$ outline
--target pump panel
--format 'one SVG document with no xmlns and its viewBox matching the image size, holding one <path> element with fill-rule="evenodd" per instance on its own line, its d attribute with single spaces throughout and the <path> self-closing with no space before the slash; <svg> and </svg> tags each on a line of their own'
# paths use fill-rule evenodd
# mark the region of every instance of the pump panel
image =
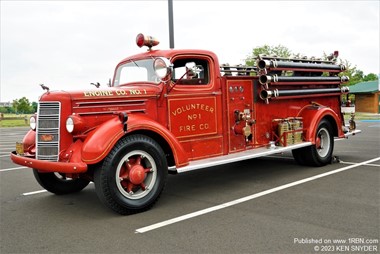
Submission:
<svg viewBox="0 0 380 254">
<path fill-rule="evenodd" d="M 253 89 L 253 84 L 252 80 L 240 80 L 227 80 L 226 84 L 227 86 L 227 98 L 228 118 L 228 122 L 229 148 L 229 152 L 235 152 L 245 150 L 246 147 L 252 145 L 254 142 L 254 118 Z"/>
</svg>

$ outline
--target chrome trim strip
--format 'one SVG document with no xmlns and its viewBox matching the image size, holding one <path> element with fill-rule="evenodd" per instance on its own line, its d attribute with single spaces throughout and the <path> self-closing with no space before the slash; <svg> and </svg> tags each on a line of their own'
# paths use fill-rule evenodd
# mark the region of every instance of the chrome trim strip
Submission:
<svg viewBox="0 0 380 254">
<path fill-rule="evenodd" d="M 147 101 L 149 101 L 146 99 L 143 99 L 139 100 L 131 100 L 127 101 L 123 100 L 119 100 L 115 101 L 116 100 L 102 101 L 89 101 L 77 102 L 75 103 L 79 106 L 95 105 L 104 104 L 101 106 L 108 106 L 111 104 L 117 104 L 119 103 L 123 105 L 143 104 Z"/>
<path fill-rule="evenodd" d="M 144 109 L 137 109 L 135 110 L 119 110 L 111 111 L 95 112 L 91 112 L 75 113 L 78 115 L 91 115 L 108 114 L 115 114 L 117 112 L 127 112 L 128 114 L 131 113 L 144 113 L 147 111 Z"/>
</svg>

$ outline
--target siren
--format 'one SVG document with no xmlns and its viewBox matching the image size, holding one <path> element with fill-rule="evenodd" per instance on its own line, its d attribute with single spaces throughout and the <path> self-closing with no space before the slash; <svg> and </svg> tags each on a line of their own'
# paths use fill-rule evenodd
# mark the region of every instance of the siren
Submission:
<svg viewBox="0 0 380 254">
<path fill-rule="evenodd" d="M 136 42 L 137 46 L 141 48 L 143 46 L 147 46 L 150 51 L 152 47 L 158 45 L 159 43 L 159 41 L 155 38 L 151 36 L 146 36 L 141 33 L 139 34 L 138 34 L 136 38 Z"/>
</svg>

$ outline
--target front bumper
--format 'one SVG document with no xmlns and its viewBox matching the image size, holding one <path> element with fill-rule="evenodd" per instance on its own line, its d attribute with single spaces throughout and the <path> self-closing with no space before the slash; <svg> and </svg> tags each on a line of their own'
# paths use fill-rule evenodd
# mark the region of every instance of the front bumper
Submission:
<svg viewBox="0 0 380 254">
<path fill-rule="evenodd" d="M 18 155 L 17 155 L 16 151 L 12 151 L 14 152 L 11 152 L 11 159 L 14 163 L 35 169 L 41 172 L 46 172 L 46 173 L 50 172 L 69 173 L 83 173 L 87 171 L 87 164 L 86 164 L 82 162 L 55 162 L 42 160 L 38 160 L 31 158 Z"/>
</svg>

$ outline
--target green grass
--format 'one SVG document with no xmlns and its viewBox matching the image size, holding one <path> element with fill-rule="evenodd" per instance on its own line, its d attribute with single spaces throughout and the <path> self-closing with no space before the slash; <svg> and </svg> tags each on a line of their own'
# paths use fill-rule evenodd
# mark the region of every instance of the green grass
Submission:
<svg viewBox="0 0 380 254">
<path fill-rule="evenodd" d="M 355 115 L 355 120 L 380 120 L 380 114 L 366 113 L 360 112 L 356 112 Z M 350 114 L 345 114 L 344 117 L 345 121 L 346 120 L 352 119 L 351 118 Z"/>
<path fill-rule="evenodd" d="M 3 117 L 0 121 L 0 127 L 25 127 L 29 126 L 29 119 L 31 115 L 23 114 L 24 115 L 8 114 L 4 114 L 4 119 Z M 25 116 L 27 120 L 25 122 Z"/>
</svg>

